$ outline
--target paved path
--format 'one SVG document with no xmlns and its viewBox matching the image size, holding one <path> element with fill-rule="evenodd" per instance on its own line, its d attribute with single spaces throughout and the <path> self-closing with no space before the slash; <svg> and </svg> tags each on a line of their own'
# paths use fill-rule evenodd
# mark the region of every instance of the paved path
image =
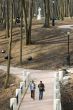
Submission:
<svg viewBox="0 0 73 110">
<path fill-rule="evenodd" d="M 18 68 L 11 67 L 10 70 L 10 72 L 14 74 L 20 76 L 18 77 L 23 78 L 23 72 L 28 71 L 31 73 L 31 79 L 33 79 L 35 81 L 36 85 L 36 94 L 35 92 L 36 95 L 35 100 L 32 100 L 30 97 L 30 90 L 28 89 L 27 93 L 24 98 L 22 102 L 19 110 L 53 110 L 53 94 L 54 96 L 53 91 L 53 87 L 55 75 L 57 72 L 58 71 L 52 71 L 48 70 L 50 71 L 46 70 L 32 70 L 28 69 Z M 38 87 L 37 86 L 40 80 L 42 80 L 43 81 L 45 85 L 45 89 L 44 96 L 43 100 L 39 101 L 38 96 Z M 2 69 L 6 71 L 7 69 L 7 67 L 5 66 L 0 65 L 0 69 Z M 73 72 L 73 68 L 67 68 L 69 72 L 70 71 L 72 74 Z"/>
<path fill-rule="evenodd" d="M 57 27 L 60 27 L 58 28 L 69 29 L 73 29 L 73 25 L 62 25 Z"/>
<path fill-rule="evenodd" d="M 33 79 L 35 81 L 36 85 L 36 91 L 35 95 L 36 93 L 35 100 L 31 99 L 30 96 L 30 91 L 29 88 L 22 102 L 19 110 L 53 110 L 53 86 L 54 82 L 53 84 L 55 76 L 55 73 L 56 75 L 57 71 L 52 71 L 48 70 L 50 71 L 46 70 L 32 70 L 28 69 L 28 70 L 21 68 L 17 68 L 11 67 L 10 70 L 10 72 L 17 75 L 21 78 L 23 78 L 23 71 L 30 71 L 31 75 L 31 79 Z M 39 101 L 38 96 L 38 87 L 37 86 L 40 80 L 42 80 L 45 85 L 45 89 L 44 96 L 43 100 Z M 2 69 L 6 71 L 7 70 L 6 66 L 4 66 L 0 65 L 0 69 Z"/>
<path fill-rule="evenodd" d="M 34 70 L 19 68 L 11 67 L 10 70 L 11 73 L 16 75 L 20 77 L 22 80 L 23 78 L 23 72 L 28 71 L 31 73 L 31 79 L 33 79 L 35 81 L 36 85 L 36 91 L 35 95 L 36 93 L 35 100 L 31 99 L 30 95 L 30 91 L 29 88 L 26 94 L 25 97 L 24 97 L 20 107 L 19 110 L 53 110 L 53 94 L 54 96 L 53 91 L 54 79 L 57 72 L 58 71 L 52 71 L 48 70 L 50 71 L 46 70 Z M 38 94 L 39 94 L 38 91 L 38 87 L 37 86 L 40 80 L 42 80 L 45 85 L 45 89 L 44 96 L 43 100 L 39 101 Z M 7 69 L 7 67 L 5 66 L 0 65 L 0 69 L 2 69 L 6 71 Z M 67 68 L 67 69 L 69 72 L 73 73 L 73 68 Z"/>
<path fill-rule="evenodd" d="M 57 72 L 49 71 L 51 72 L 45 71 L 40 71 L 42 70 L 38 71 L 33 71 L 32 75 L 31 73 L 31 78 L 35 81 L 36 85 L 36 91 L 35 95 L 36 93 L 35 100 L 31 99 L 30 94 L 30 90 L 28 90 L 28 91 L 24 98 L 22 102 L 19 110 L 53 110 L 53 84 L 55 76 L 55 73 Z M 39 101 L 38 94 L 39 94 L 38 91 L 38 87 L 37 86 L 40 80 L 42 80 L 43 81 L 45 85 L 45 89 L 44 96 L 43 100 Z"/>
</svg>

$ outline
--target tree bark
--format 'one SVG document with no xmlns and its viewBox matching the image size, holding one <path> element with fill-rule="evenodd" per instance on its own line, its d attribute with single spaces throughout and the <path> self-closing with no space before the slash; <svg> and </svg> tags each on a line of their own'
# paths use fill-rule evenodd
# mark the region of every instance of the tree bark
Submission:
<svg viewBox="0 0 73 110">
<path fill-rule="evenodd" d="M 25 0 L 22 0 L 22 3 L 24 11 L 24 17 L 25 23 L 25 27 L 26 39 L 26 45 L 28 45 L 29 44 L 28 39 L 28 30 L 27 17 L 26 8 L 26 4 Z"/>
<path fill-rule="evenodd" d="M 22 1 L 21 4 L 21 33 L 20 46 L 20 64 L 22 64 L 22 36 L 23 38 L 22 33 L 23 21 L 23 12 Z"/>
<path fill-rule="evenodd" d="M 24 12 L 25 25 L 26 39 L 26 45 L 30 45 L 31 43 L 31 33 L 32 19 L 32 10 L 33 4 L 33 0 L 29 0 L 29 13 L 28 11 L 29 15 L 27 18 L 27 9 L 26 2 L 27 1 L 23 0 L 22 1 Z"/>
<path fill-rule="evenodd" d="M 13 0 L 11 0 L 10 3 L 10 32 L 9 43 L 8 48 L 9 46 L 8 53 L 8 59 L 7 72 L 5 85 L 5 88 L 7 88 L 9 80 L 10 71 L 10 67 L 11 57 L 11 52 L 12 40 L 12 30 L 13 18 Z M 9 27 L 8 28 L 9 30 Z"/>
<path fill-rule="evenodd" d="M 33 0 L 29 0 L 29 17 L 28 30 L 29 40 L 29 44 L 31 44 L 31 33 L 32 21 L 32 10 L 33 4 Z"/>
<path fill-rule="evenodd" d="M 9 0 L 6 0 L 6 37 L 9 38 Z"/>
<path fill-rule="evenodd" d="M 44 0 L 44 4 L 45 14 L 45 20 L 44 27 L 48 28 L 50 25 L 49 21 L 50 19 L 50 13 L 49 4 L 49 0 Z"/>
<path fill-rule="evenodd" d="M 60 14 L 61 12 L 61 19 L 64 20 L 64 0 L 61 0 L 60 4 L 61 10 Z"/>
</svg>

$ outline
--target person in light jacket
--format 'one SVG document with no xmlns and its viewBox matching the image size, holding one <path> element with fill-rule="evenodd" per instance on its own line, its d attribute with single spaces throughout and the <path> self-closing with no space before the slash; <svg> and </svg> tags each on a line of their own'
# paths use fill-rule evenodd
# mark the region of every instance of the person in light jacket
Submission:
<svg viewBox="0 0 73 110">
<path fill-rule="evenodd" d="M 31 98 L 34 99 L 35 99 L 35 84 L 33 80 L 32 81 L 30 84 Z"/>
</svg>

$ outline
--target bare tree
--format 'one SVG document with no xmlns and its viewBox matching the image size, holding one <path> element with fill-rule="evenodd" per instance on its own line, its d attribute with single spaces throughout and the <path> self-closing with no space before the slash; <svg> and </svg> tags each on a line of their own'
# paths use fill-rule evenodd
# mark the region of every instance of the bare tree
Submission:
<svg viewBox="0 0 73 110">
<path fill-rule="evenodd" d="M 21 30 L 21 34 L 20 45 L 20 64 L 22 64 L 22 36 L 23 38 L 22 33 L 23 21 L 23 12 L 22 1 L 21 3 L 21 28 L 20 26 Z"/>
<path fill-rule="evenodd" d="M 6 0 L 6 37 L 9 38 L 9 0 Z"/>
<path fill-rule="evenodd" d="M 49 0 L 44 0 L 44 4 L 45 14 L 45 22 L 44 26 L 48 28 L 50 24 L 49 22 L 50 18 L 50 13 L 49 4 Z"/>
<path fill-rule="evenodd" d="M 28 0 L 29 6 L 28 13 L 28 17 L 27 15 L 27 11 L 26 0 L 22 0 L 22 1 L 24 12 L 25 25 L 26 39 L 26 45 L 32 44 L 31 43 L 31 33 L 32 19 L 32 10 L 33 4 L 33 0 Z"/>
<path fill-rule="evenodd" d="M 61 19 L 64 20 L 64 0 L 61 0 L 60 3 L 60 11 Z"/>
<path fill-rule="evenodd" d="M 13 0 L 11 0 L 10 3 L 10 32 L 9 43 L 8 48 L 9 46 L 8 53 L 8 59 L 7 72 L 5 85 L 5 89 L 8 85 L 10 72 L 10 66 L 11 56 L 11 52 L 12 40 L 12 30 L 13 18 Z M 9 2 L 9 1 L 8 0 L 8 2 Z M 9 30 L 9 27 L 8 28 Z"/>
</svg>

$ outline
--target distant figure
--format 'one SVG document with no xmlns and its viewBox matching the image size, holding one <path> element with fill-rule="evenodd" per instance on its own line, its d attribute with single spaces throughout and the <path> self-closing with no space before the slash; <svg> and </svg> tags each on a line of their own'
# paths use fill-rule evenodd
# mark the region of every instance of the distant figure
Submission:
<svg viewBox="0 0 73 110">
<path fill-rule="evenodd" d="M 20 23 L 20 17 L 16 17 L 15 21 L 15 25 L 17 23 Z"/>
<path fill-rule="evenodd" d="M 42 100 L 43 98 L 43 92 L 45 91 L 45 87 L 43 83 L 42 82 L 41 80 L 39 84 L 38 83 L 39 93 L 39 100 Z"/>
<path fill-rule="evenodd" d="M 37 20 L 41 20 L 41 8 L 39 6 L 38 11 Z"/>
<path fill-rule="evenodd" d="M 32 79 L 32 83 L 31 81 L 30 85 L 31 97 L 33 99 L 35 99 L 35 87 L 36 89 L 34 81 Z"/>
</svg>

